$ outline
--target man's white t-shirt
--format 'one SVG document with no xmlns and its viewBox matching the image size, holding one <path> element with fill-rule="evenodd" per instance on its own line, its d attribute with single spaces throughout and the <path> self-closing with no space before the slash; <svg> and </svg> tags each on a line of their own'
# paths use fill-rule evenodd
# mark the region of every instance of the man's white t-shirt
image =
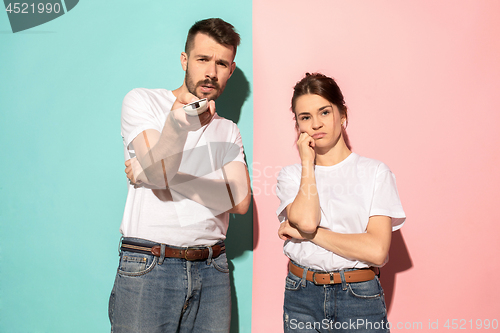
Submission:
<svg viewBox="0 0 500 333">
<path fill-rule="evenodd" d="M 123 236 L 140 238 L 175 246 L 191 246 L 212 245 L 225 238 L 229 220 L 229 213 L 221 213 L 187 198 L 175 191 L 175 185 L 170 189 L 171 197 L 166 190 L 151 189 L 146 185 L 133 185 L 129 183 L 124 215 L 120 229 Z M 224 180 L 221 167 L 226 164 L 233 161 L 245 163 L 241 137 L 236 124 L 216 114 L 211 122 L 198 130 L 189 132 L 185 144 L 179 172 L 206 179 Z M 163 89 L 149 89 L 139 88 L 131 91 L 125 96 L 122 107 L 122 124 L 121 131 L 124 145 L 125 161 L 135 156 L 135 152 L 132 143 L 135 137 L 145 130 L 152 129 L 162 131 L 168 115 L 176 98 L 171 91 Z"/>
<path fill-rule="evenodd" d="M 335 232 L 348 234 L 365 232 L 370 216 L 382 215 L 391 217 L 393 231 L 399 229 L 403 224 L 406 218 L 398 194 L 395 177 L 388 167 L 380 161 L 364 157 L 351 153 L 344 161 L 332 166 L 315 166 L 315 175 L 321 210 L 321 220 L 319 226 Z M 317 270 L 330 271 L 353 268 L 364 268 L 372 265 L 359 261 L 346 259 L 309 241 L 293 239 L 285 242 L 284 253 L 292 260 L 301 265 Z M 281 223 L 287 218 L 286 207 L 294 201 L 300 189 L 301 173 L 301 164 L 294 164 L 283 168 L 279 174 L 276 193 L 281 202 L 276 212 Z"/>
</svg>

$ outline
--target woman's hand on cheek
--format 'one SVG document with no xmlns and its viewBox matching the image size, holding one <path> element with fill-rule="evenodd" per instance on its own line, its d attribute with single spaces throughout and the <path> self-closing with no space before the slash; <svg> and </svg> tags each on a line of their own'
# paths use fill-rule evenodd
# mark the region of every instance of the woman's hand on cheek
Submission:
<svg viewBox="0 0 500 333">
<path fill-rule="evenodd" d="M 313 163 L 315 159 L 315 153 L 314 149 L 315 143 L 314 139 L 308 134 L 306 132 L 302 132 L 299 137 L 297 144 L 299 151 L 299 153 L 302 163 L 309 162 Z"/>
</svg>

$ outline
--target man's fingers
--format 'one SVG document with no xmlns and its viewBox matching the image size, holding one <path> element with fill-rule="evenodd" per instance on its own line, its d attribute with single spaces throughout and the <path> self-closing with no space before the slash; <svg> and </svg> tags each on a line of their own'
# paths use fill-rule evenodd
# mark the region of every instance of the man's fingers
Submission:
<svg viewBox="0 0 500 333">
<path fill-rule="evenodd" d="M 128 174 L 127 172 L 127 177 L 131 182 L 132 183 L 136 183 L 135 176 L 134 178 L 133 172 L 129 172 Z"/>
<path fill-rule="evenodd" d="M 211 100 L 208 102 L 209 110 L 210 114 L 213 115 L 214 115 L 216 111 L 215 102 L 216 101 Z"/>
</svg>

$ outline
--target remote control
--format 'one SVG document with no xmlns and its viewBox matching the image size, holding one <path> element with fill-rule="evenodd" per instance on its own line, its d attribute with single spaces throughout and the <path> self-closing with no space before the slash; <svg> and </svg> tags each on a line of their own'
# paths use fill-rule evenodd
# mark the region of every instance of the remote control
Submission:
<svg viewBox="0 0 500 333">
<path fill-rule="evenodd" d="M 187 115 L 192 116 L 197 116 L 208 110 L 208 102 L 206 98 L 191 103 L 184 106 L 183 108 Z"/>
</svg>

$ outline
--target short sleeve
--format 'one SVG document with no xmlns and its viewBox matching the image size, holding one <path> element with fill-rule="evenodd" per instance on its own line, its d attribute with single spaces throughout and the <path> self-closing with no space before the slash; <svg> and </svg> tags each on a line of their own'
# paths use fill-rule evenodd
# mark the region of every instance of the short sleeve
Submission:
<svg viewBox="0 0 500 333">
<path fill-rule="evenodd" d="M 399 196 L 396 184 L 396 180 L 394 175 L 390 170 L 386 169 L 377 174 L 375 183 L 375 187 L 370 212 L 370 216 L 380 215 L 392 217 L 392 227 L 393 231 L 398 230 L 404 224 L 406 217 Z"/>
<path fill-rule="evenodd" d="M 277 215 L 280 222 L 284 222 L 287 218 L 286 207 L 294 201 L 298 193 L 300 186 L 300 170 L 296 170 L 296 168 L 291 168 L 295 166 L 291 166 L 287 167 L 284 167 L 280 172 L 278 176 L 277 181 L 276 193 L 280 201 L 280 204 L 276 212 Z"/>
<path fill-rule="evenodd" d="M 224 165 L 228 163 L 233 161 L 237 161 L 241 162 L 245 164 L 244 150 L 241 135 L 239 129 L 234 123 L 233 138 L 232 143 L 226 153 L 224 157 L 223 165 L 224 163 Z"/>
<path fill-rule="evenodd" d="M 245 161 L 244 152 L 241 136 L 239 130 L 235 124 L 224 119 L 216 128 L 217 134 L 216 141 L 209 142 L 210 148 L 210 153 L 212 157 L 211 159 L 213 164 L 214 169 L 219 169 L 223 166 L 231 162 L 237 161 L 246 165 Z"/>
<path fill-rule="evenodd" d="M 121 131 L 125 145 L 127 148 L 136 136 L 145 130 L 149 129 L 153 129 L 161 132 L 162 129 L 156 118 L 148 105 L 143 92 L 138 89 L 134 89 L 125 96 L 122 106 Z"/>
</svg>

